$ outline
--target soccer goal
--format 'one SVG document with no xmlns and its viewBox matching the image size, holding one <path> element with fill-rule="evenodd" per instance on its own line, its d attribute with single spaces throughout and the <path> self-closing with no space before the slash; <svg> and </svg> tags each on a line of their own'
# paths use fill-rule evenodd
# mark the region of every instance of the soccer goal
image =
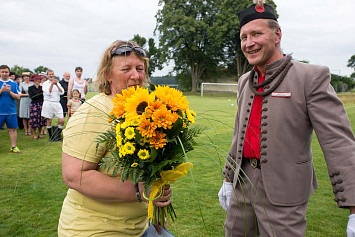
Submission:
<svg viewBox="0 0 355 237">
<path fill-rule="evenodd" d="M 224 92 L 237 93 L 238 84 L 236 83 L 201 83 L 201 97 L 203 97 L 203 93 L 206 92 Z"/>
</svg>

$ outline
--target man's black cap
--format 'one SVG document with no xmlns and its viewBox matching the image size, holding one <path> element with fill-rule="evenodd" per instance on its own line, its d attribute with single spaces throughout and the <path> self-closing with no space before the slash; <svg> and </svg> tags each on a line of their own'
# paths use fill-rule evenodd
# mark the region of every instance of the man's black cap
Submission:
<svg viewBox="0 0 355 237">
<path fill-rule="evenodd" d="M 258 4 L 253 4 L 248 8 L 241 10 L 238 14 L 240 25 L 239 27 L 242 28 L 243 25 L 247 24 L 247 23 L 256 19 L 272 19 L 277 21 L 276 15 L 274 9 L 270 5 L 266 4 L 256 5 Z"/>
</svg>

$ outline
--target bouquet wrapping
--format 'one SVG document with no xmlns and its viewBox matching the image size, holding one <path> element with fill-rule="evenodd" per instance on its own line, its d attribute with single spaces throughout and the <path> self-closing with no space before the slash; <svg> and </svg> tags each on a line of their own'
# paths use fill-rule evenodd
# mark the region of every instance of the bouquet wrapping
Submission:
<svg viewBox="0 0 355 237">
<path fill-rule="evenodd" d="M 193 150 L 195 143 L 194 139 L 200 131 L 199 127 L 191 126 L 194 122 L 196 115 L 189 107 L 188 101 L 181 91 L 165 86 L 156 86 L 152 91 L 147 88 L 132 87 L 113 98 L 114 106 L 109 118 L 112 129 L 98 137 L 97 144 L 104 143 L 110 150 L 110 155 L 102 159 L 100 166 L 108 171 L 113 169 L 113 176 L 120 172 L 120 177 L 122 181 L 131 180 L 135 183 L 144 182 L 145 194 L 150 193 L 149 197 L 145 196 L 149 201 L 148 210 L 148 217 L 151 223 L 163 225 L 168 215 L 173 221 L 176 216 L 174 210 L 171 205 L 163 208 L 154 207 L 153 201 L 160 196 L 165 184 L 169 184 L 186 175 L 192 167 L 191 163 L 186 161 L 186 152 Z"/>
</svg>

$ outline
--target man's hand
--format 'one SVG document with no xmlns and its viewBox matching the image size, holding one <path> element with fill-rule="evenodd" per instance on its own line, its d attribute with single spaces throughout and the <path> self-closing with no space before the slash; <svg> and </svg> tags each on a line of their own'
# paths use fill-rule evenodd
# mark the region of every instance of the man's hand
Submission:
<svg viewBox="0 0 355 237">
<path fill-rule="evenodd" d="M 0 92 L 6 91 L 6 86 L 8 85 L 4 84 L 3 84 L 0 90 Z"/>
<path fill-rule="evenodd" d="M 355 214 L 351 214 L 350 216 L 349 214 L 349 219 L 347 227 L 347 237 L 355 237 Z"/>
<path fill-rule="evenodd" d="M 218 193 L 219 200 L 220 204 L 225 211 L 227 211 L 229 206 L 230 198 L 231 195 L 233 191 L 233 184 L 230 182 L 223 181 L 222 187 L 221 188 Z"/>
<path fill-rule="evenodd" d="M 57 85 L 58 81 L 57 79 L 53 79 L 52 82 L 54 85 Z"/>
</svg>

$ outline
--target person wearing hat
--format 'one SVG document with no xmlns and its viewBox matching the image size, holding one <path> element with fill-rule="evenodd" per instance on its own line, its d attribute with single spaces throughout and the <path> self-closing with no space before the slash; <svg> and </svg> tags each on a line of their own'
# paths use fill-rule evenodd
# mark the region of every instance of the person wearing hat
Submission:
<svg viewBox="0 0 355 237">
<path fill-rule="evenodd" d="M 34 83 L 34 85 L 30 86 L 28 90 L 29 97 L 31 98 L 30 111 L 30 117 L 29 122 L 32 132 L 33 138 L 36 139 L 41 139 L 43 138 L 42 134 L 42 130 L 43 128 L 46 124 L 46 120 L 45 118 L 41 116 L 42 107 L 43 103 L 43 92 L 42 87 L 40 84 L 42 77 L 36 74 L 35 74 L 33 75 L 32 75 L 31 79 Z"/>
<path fill-rule="evenodd" d="M 28 136 L 32 135 L 31 134 L 31 129 L 29 123 L 30 112 L 30 108 L 31 100 L 28 94 L 28 88 L 34 84 L 31 80 L 30 82 L 31 73 L 29 72 L 23 72 L 22 74 L 23 82 L 20 83 L 20 87 L 19 88 L 21 92 L 20 107 L 19 112 L 19 116 L 22 120 L 25 131 L 25 135 Z"/>
<path fill-rule="evenodd" d="M 306 229 L 306 212 L 309 198 L 318 186 L 314 170 L 311 146 L 313 131 L 315 131 L 326 160 L 329 175 L 337 205 L 342 208 L 349 208 L 350 212 L 347 230 L 348 236 L 355 236 L 355 138 L 351 128 L 350 122 L 343 105 L 330 84 L 330 73 L 327 67 L 301 63 L 291 59 L 290 55 L 284 55 L 280 47 L 282 33 L 273 8 L 259 1 L 239 13 L 241 48 L 248 62 L 255 67 L 239 79 L 238 88 L 238 108 L 232 142 L 223 172 L 225 179 L 219 192 L 220 205 L 228 212 L 225 223 L 225 236 L 304 236 Z"/>
</svg>

